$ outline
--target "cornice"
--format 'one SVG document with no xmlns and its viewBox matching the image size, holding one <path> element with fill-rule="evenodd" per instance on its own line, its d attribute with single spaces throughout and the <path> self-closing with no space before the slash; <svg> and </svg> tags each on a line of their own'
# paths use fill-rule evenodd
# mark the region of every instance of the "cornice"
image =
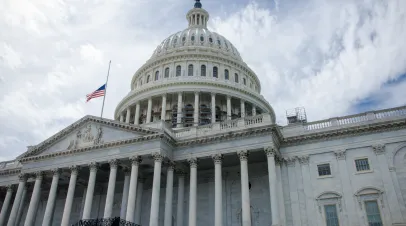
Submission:
<svg viewBox="0 0 406 226">
<path fill-rule="evenodd" d="M 11 175 L 20 174 L 21 172 L 21 168 L 15 168 L 13 169 L 1 170 L 0 173 L 1 176 L 7 175 Z"/>
<path fill-rule="evenodd" d="M 119 121 L 113 120 L 87 115 L 54 135 L 37 145 L 32 147 L 26 152 L 18 157 L 16 159 L 25 158 L 37 154 L 41 153 L 42 150 L 44 150 L 51 145 L 56 141 L 62 137 L 67 135 L 76 129 L 89 122 L 93 122 L 117 128 L 124 129 L 131 132 L 138 132 L 146 134 L 153 134 L 158 132 L 160 130 L 155 130 L 148 128 L 144 128 L 137 126 L 129 124 L 121 123 Z"/>
<path fill-rule="evenodd" d="M 406 128 L 406 120 L 403 119 L 401 120 L 364 125 L 354 127 L 342 128 L 326 131 L 311 133 L 287 138 L 283 138 L 282 146 L 289 146 L 301 144 L 311 143 L 320 141 L 324 141 L 342 138 L 348 137 L 356 135 L 364 135 L 373 133 L 390 131 L 402 129 Z"/>
</svg>

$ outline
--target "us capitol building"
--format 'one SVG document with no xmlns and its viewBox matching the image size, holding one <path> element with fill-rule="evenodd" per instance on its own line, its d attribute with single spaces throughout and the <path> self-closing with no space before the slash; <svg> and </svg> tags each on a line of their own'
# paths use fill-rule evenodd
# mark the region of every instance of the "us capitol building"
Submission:
<svg viewBox="0 0 406 226">
<path fill-rule="evenodd" d="M 195 5 L 187 14 L 188 28 L 170 36 L 157 47 L 152 56 L 133 76 L 130 91 L 117 106 L 113 120 L 91 116 L 86 116 L 49 138 L 34 146 L 14 160 L 0 163 L 0 226 L 69 225 L 219 226 L 406 226 L 406 106 L 311 122 L 307 121 L 304 109 L 298 108 L 287 114 L 288 125 L 284 126 L 276 125 L 274 110 L 261 94 L 261 85 L 257 76 L 244 62 L 236 48 L 224 37 L 207 29 L 209 14 L 197 0 Z"/>
</svg>

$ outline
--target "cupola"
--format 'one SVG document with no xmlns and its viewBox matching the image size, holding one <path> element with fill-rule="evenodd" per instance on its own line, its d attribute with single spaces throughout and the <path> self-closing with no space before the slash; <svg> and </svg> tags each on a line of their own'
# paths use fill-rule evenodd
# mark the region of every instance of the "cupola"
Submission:
<svg viewBox="0 0 406 226">
<path fill-rule="evenodd" d="M 200 0 L 196 0 L 195 5 L 194 3 L 194 8 L 192 9 L 188 12 L 186 17 L 188 21 L 189 27 L 190 28 L 207 28 L 207 23 L 209 19 L 209 13 L 205 10 L 202 7 Z"/>
</svg>

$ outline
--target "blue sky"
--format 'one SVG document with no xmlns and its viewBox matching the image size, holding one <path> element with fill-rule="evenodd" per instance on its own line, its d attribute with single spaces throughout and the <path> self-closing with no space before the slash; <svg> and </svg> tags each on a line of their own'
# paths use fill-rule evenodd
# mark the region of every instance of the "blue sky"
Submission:
<svg viewBox="0 0 406 226">
<path fill-rule="evenodd" d="M 108 96 L 106 100 L 105 117 L 112 118 L 116 104 L 129 92 L 131 77 L 138 68 L 148 60 L 156 46 L 169 35 L 186 28 L 185 14 L 193 5 L 193 1 L 177 0 L 89 0 L 85 1 L 65 0 L 2 0 L 0 6 L 0 40 L 0 161 L 14 158 L 26 150 L 26 146 L 37 144 L 85 115 L 100 115 L 101 99 L 85 104 L 85 95 L 103 84 L 110 58 L 112 62 Z M 240 52 L 245 62 L 257 73 L 263 88 L 262 94 L 275 109 L 278 123 L 285 124 L 284 111 L 301 105 L 305 107 L 309 120 L 317 120 L 376 109 L 393 107 L 406 104 L 406 0 L 342 0 L 338 1 L 324 0 L 259 0 L 255 1 L 241 0 L 202 0 L 203 7 L 210 13 L 209 29 L 218 32 L 230 40 Z"/>
</svg>

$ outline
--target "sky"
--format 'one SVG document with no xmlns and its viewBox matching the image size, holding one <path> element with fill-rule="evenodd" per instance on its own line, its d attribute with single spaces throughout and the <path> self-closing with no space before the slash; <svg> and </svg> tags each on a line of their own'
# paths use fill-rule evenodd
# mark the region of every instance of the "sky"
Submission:
<svg viewBox="0 0 406 226">
<path fill-rule="evenodd" d="M 186 13 L 195 3 L 191 0 L 1 0 L 0 8 L 0 161 L 11 160 L 27 150 L 27 146 L 37 144 L 86 115 L 100 115 L 102 97 L 86 104 L 85 95 L 105 83 L 109 60 L 112 60 L 104 117 L 112 118 L 116 105 L 130 90 L 130 82 L 133 75 L 151 56 L 156 46 L 168 36 L 187 27 Z M 286 124 L 285 111 L 297 107 L 305 107 L 309 122 L 372 110 L 406 105 L 406 0 L 400 0 L 201 0 L 203 6 L 210 14 L 209 29 L 221 34 L 232 42 L 239 51 L 244 60 L 257 74 L 263 87 L 262 94 L 275 109 L 278 124 Z"/>
</svg>

